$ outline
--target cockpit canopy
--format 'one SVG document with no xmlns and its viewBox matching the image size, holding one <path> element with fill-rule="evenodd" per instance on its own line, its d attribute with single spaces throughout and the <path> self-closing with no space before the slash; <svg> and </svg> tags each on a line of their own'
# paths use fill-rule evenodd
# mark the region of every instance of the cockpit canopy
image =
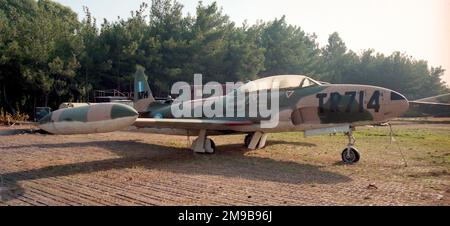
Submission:
<svg viewBox="0 0 450 226">
<path fill-rule="evenodd" d="M 301 87 L 301 88 L 320 85 L 320 83 L 306 76 L 302 75 L 279 75 L 273 76 L 263 78 L 249 82 L 242 86 L 237 90 L 247 92 L 252 92 L 260 90 L 269 90 L 276 87 L 276 83 L 278 83 L 278 89 L 296 88 Z"/>
</svg>

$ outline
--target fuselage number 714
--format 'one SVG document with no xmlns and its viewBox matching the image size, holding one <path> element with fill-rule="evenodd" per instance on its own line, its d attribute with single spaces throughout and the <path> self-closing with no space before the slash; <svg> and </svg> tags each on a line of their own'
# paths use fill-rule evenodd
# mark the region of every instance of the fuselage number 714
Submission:
<svg viewBox="0 0 450 226">
<path fill-rule="evenodd" d="M 357 91 L 350 91 L 345 93 L 345 98 L 340 94 L 338 92 L 334 92 L 330 93 L 329 101 L 329 105 L 325 106 L 325 98 L 329 95 L 326 93 L 319 93 L 315 96 L 319 99 L 319 112 L 324 113 L 326 109 L 332 112 L 340 112 L 344 111 L 348 113 L 352 111 L 354 105 L 356 100 Z M 376 90 L 373 93 L 366 106 L 366 109 L 374 109 L 375 112 L 379 112 L 380 108 L 380 91 Z M 359 91 L 358 100 L 358 111 L 362 113 L 365 110 L 364 105 L 365 91 Z M 347 103 L 340 103 L 344 101 L 348 99 Z M 346 105 L 343 107 L 341 106 Z"/>
</svg>

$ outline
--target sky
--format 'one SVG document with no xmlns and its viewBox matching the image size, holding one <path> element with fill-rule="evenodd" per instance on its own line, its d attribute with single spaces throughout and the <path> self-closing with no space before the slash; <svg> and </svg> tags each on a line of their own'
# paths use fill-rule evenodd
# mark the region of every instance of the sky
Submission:
<svg viewBox="0 0 450 226">
<path fill-rule="evenodd" d="M 428 60 L 430 66 L 442 66 L 447 71 L 442 79 L 450 85 L 450 0 L 275 0 L 203 0 L 204 5 L 216 1 L 225 14 L 229 15 L 231 20 L 240 26 L 245 20 L 249 24 L 253 24 L 258 20 L 270 21 L 285 15 L 288 23 L 299 26 L 307 33 L 315 33 L 321 46 L 326 45 L 329 34 L 337 31 L 346 44 L 348 48 L 358 53 L 365 49 L 371 48 L 388 55 L 395 51 L 399 51 L 418 59 Z M 125 18 L 129 17 L 131 11 L 138 9 L 141 2 L 152 3 L 148 0 L 55 0 L 65 5 L 71 7 L 81 18 L 83 14 L 82 7 L 87 5 L 95 18 L 102 22 L 104 17 L 109 20 L 116 20 L 118 16 Z M 198 0 L 177 0 L 184 6 L 184 13 L 194 14 Z"/>
</svg>

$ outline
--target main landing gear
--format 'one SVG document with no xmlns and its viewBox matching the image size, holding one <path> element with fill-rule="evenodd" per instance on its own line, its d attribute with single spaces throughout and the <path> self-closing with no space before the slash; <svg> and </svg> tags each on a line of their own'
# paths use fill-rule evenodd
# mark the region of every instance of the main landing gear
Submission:
<svg viewBox="0 0 450 226">
<path fill-rule="evenodd" d="M 199 153 L 210 154 L 214 154 L 216 149 L 216 146 L 213 140 L 209 138 L 207 138 L 206 134 L 206 130 L 200 130 L 198 137 L 196 138 L 192 144 L 192 146 L 191 148 L 194 152 Z"/>
<path fill-rule="evenodd" d="M 200 130 L 198 137 L 193 141 L 191 148 L 195 153 L 213 154 L 216 150 L 216 146 L 213 140 L 209 138 L 207 138 L 206 130 Z M 261 149 L 265 147 L 268 134 L 266 134 L 262 132 L 256 132 L 248 134 L 247 134 L 244 140 L 244 143 L 247 148 L 253 150 L 257 149 Z"/>
<path fill-rule="evenodd" d="M 360 154 L 359 154 L 357 149 L 354 146 L 354 145 L 356 141 L 352 133 L 352 128 L 350 128 L 350 131 L 345 134 L 348 136 L 349 142 L 347 146 L 343 151 L 341 155 L 342 159 L 343 162 L 347 164 L 352 164 L 358 162 L 360 158 Z"/>
<path fill-rule="evenodd" d="M 262 149 L 266 146 L 266 142 L 268 134 L 261 132 L 253 132 L 255 133 L 250 133 L 246 135 L 244 141 L 244 145 L 249 149 L 253 150 L 258 149 Z"/>
</svg>

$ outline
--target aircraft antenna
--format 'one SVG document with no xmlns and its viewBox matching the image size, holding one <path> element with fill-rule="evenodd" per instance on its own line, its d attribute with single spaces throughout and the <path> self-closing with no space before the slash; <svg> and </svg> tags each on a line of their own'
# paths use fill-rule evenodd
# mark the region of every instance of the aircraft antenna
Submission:
<svg viewBox="0 0 450 226">
<path fill-rule="evenodd" d="M 389 127 L 390 132 L 389 133 L 390 138 L 390 142 L 388 146 L 386 146 L 386 150 L 393 142 L 397 142 L 396 143 L 397 148 L 402 158 L 402 160 L 404 164 L 405 167 L 409 166 L 408 165 L 407 161 L 399 144 L 395 139 L 395 136 L 391 123 L 387 123 Z"/>
</svg>

